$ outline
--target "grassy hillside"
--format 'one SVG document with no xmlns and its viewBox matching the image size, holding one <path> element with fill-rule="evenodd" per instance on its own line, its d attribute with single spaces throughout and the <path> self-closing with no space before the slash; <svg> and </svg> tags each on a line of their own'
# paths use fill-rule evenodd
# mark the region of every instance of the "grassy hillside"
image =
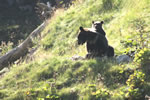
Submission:
<svg viewBox="0 0 150 100">
<path fill-rule="evenodd" d="M 144 100 L 146 94 L 150 96 L 150 76 L 148 73 L 150 70 L 149 62 L 150 58 L 149 42 L 150 20 L 149 21 L 150 13 L 150 0 L 78 0 L 67 10 L 59 9 L 54 16 L 49 22 L 49 25 L 45 29 L 41 35 L 46 36 L 39 42 L 41 46 L 36 53 L 33 60 L 24 61 L 18 64 L 15 64 L 10 67 L 10 71 L 5 74 L 0 80 L 0 99 L 3 100 Z M 115 53 L 120 56 L 125 51 L 129 51 L 136 48 L 134 47 L 141 48 L 137 52 L 133 61 L 134 62 L 119 64 L 117 63 L 114 58 L 110 58 L 83 60 L 74 61 L 70 59 L 73 55 L 85 56 L 87 52 L 86 51 L 85 45 L 79 47 L 76 42 L 77 38 L 78 30 L 80 26 L 87 27 L 91 27 L 92 20 L 104 20 L 104 24 L 103 26 L 110 45 L 112 45 L 115 49 Z"/>
</svg>

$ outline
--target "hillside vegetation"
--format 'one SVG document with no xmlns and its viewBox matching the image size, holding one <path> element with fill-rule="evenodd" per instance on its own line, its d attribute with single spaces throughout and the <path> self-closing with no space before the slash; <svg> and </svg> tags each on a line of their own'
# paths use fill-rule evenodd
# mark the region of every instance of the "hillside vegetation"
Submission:
<svg viewBox="0 0 150 100">
<path fill-rule="evenodd" d="M 61 9 L 57 10 L 54 16 L 50 19 L 49 23 L 45 29 L 42 33 L 42 36 L 44 36 L 41 41 L 35 40 L 35 44 L 40 44 L 39 49 L 35 52 L 34 57 L 24 60 L 18 64 L 14 64 L 10 66 L 10 71 L 1 76 L 0 83 L 0 99 L 3 100 L 144 100 L 146 96 L 150 96 L 150 77 L 149 73 L 150 69 L 150 47 L 149 49 L 150 38 L 149 34 L 150 30 L 150 18 L 150 0 L 78 0 L 71 6 L 66 10 Z M 78 31 L 80 26 L 87 27 L 91 27 L 91 22 L 94 20 L 104 21 L 103 27 L 106 32 L 106 35 L 110 45 L 114 47 L 116 55 L 120 55 L 124 54 L 124 52 L 128 53 L 132 50 L 136 50 L 135 57 L 132 62 L 118 64 L 114 58 L 105 58 L 101 59 L 97 58 L 93 59 L 72 61 L 71 57 L 75 55 L 85 56 L 87 52 L 84 44 L 83 46 L 77 46 L 77 39 Z"/>
</svg>

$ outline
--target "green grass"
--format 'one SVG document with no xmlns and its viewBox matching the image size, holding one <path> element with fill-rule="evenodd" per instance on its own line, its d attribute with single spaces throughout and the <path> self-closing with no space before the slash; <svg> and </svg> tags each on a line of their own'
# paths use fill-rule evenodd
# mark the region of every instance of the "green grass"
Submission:
<svg viewBox="0 0 150 100">
<path fill-rule="evenodd" d="M 10 72 L 8 72 L 1 78 L 0 83 L 0 99 L 5 100 L 42 100 L 47 97 L 48 98 L 43 100 L 58 100 L 56 99 L 47 99 L 53 96 L 53 98 L 57 96 L 63 100 L 100 100 L 101 97 L 104 100 L 124 100 L 126 99 L 129 86 L 126 84 L 127 79 L 133 80 L 129 76 L 133 74 L 136 70 L 141 68 L 138 62 L 134 62 L 119 64 L 113 59 L 103 58 L 105 59 L 96 59 L 84 60 L 72 61 L 70 58 L 74 55 L 85 56 L 87 52 L 84 44 L 83 46 L 77 46 L 77 37 L 78 31 L 80 26 L 87 27 L 91 27 L 92 20 L 104 20 L 104 25 L 103 25 L 109 44 L 115 48 L 115 53 L 118 55 L 122 54 L 124 48 L 120 41 L 125 39 L 128 35 L 136 34 L 137 29 L 136 27 L 138 22 L 143 21 L 146 27 L 144 27 L 146 31 L 150 31 L 149 25 L 150 23 L 149 17 L 150 7 L 150 0 L 82 0 L 77 0 L 81 2 L 77 2 L 68 9 L 62 12 L 61 8 L 58 12 L 51 20 L 45 29 L 41 34 L 46 36 L 40 41 L 41 46 L 37 52 L 33 61 L 23 62 L 19 64 L 15 64 L 10 67 Z M 145 94 L 150 95 L 150 84 L 149 75 L 145 73 L 146 76 L 144 88 L 144 92 L 142 96 L 145 96 Z M 136 94 L 134 95 L 138 97 L 140 95 Z M 130 97 L 131 100 L 136 100 L 131 97 Z"/>
</svg>

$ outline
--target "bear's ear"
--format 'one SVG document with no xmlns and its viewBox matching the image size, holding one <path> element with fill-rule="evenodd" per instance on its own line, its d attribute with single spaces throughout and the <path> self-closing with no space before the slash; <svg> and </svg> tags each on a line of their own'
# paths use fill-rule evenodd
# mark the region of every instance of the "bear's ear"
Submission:
<svg viewBox="0 0 150 100">
<path fill-rule="evenodd" d="M 93 24 L 96 22 L 92 21 L 92 25 Z"/>
<path fill-rule="evenodd" d="M 80 29 L 82 31 L 84 31 L 83 27 L 80 26 L 79 30 Z"/>
<path fill-rule="evenodd" d="M 105 23 L 103 22 L 105 21 L 101 21 L 101 24 Z"/>
</svg>

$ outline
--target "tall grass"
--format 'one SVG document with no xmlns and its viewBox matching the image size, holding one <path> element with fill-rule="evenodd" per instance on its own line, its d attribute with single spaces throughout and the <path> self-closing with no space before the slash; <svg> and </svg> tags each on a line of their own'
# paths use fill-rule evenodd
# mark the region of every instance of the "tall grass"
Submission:
<svg viewBox="0 0 150 100">
<path fill-rule="evenodd" d="M 85 56 L 87 52 L 85 45 L 81 46 L 77 46 L 77 39 L 78 31 L 80 26 L 87 27 L 91 27 L 91 22 L 94 20 L 104 20 L 104 24 L 103 27 L 106 32 L 106 35 L 110 45 L 112 45 L 115 49 L 115 53 L 119 55 L 122 54 L 122 50 L 126 48 L 119 42 L 125 39 L 128 35 L 132 34 L 136 34 L 137 29 L 135 28 L 137 20 L 138 19 L 144 21 L 146 25 L 145 29 L 149 32 L 149 22 L 150 24 L 149 15 L 150 9 L 149 11 L 150 4 L 149 0 L 82 0 L 84 1 L 78 0 L 69 9 L 65 10 L 59 9 L 49 23 L 41 35 L 45 36 L 40 42 L 39 40 L 41 46 L 37 52 L 33 61 L 23 62 L 18 65 L 13 64 L 10 68 L 10 71 L 3 76 L 0 81 L 0 99 L 5 100 L 45 100 L 82 100 L 97 100 L 101 99 L 108 100 L 125 100 L 126 95 L 129 91 L 126 82 L 130 75 L 132 75 L 134 71 L 140 67 L 133 62 L 124 64 L 119 64 L 113 59 L 103 58 L 105 59 L 95 59 L 72 61 L 71 58 L 74 55 Z M 145 87 L 146 94 L 150 96 L 150 93 L 146 91 L 150 88 L 149 79 L 147 79 Z M 144 96 L 144 92 L 142 96 Z"/>
</svg>

